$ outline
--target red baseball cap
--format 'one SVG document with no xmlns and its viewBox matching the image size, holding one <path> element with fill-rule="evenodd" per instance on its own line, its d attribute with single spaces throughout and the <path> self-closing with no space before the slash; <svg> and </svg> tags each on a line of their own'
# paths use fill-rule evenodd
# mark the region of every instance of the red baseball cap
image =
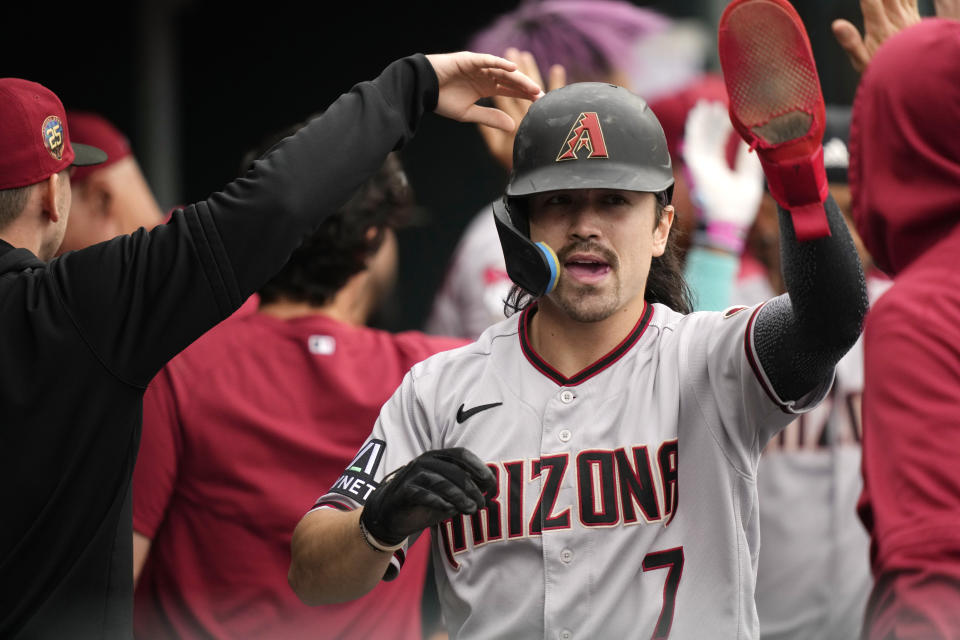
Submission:
<svg viewBox="0 0 960 640">
<path fill-rule="evenodd" d="M 39 182 L 71 165 L 84 166 L 102 163 L 108 156 L 100 149 L 88 145 L 76 144 L 71 145 L 66 116 L 62 103 L 53 92 L 39 84 L 18 78 L 0 78 L 0 177 L 0 190 L 28 186 Z"/>
<path fill-rule="evenodd" d="M 71 177 L 72 182 L 78 182 L 84 180 L 93 172 L 106 167 L 133 154 L 126 136 L 122 133 L 110 122 L 96 113 L 80 111 L 68 110 L 67 115 L 71 139 L 75 146 L 79 144 L 91 145 L 104 151 L 107 156 L 107 160 L 98 166 L 88 167 L 82 167 L 75 170 Z"/>
</svg>

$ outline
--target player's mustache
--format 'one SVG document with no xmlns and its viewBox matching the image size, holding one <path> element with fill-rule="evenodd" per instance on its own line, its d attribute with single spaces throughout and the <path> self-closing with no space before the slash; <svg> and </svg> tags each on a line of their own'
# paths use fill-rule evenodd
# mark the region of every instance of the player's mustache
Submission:
<svg viewBox="0 0 960 640">
<path fill-rule="evenodd" d="M 592 254 L 598 256 L 612 268 L 615 269 L 619 266 L 619 260 L 617 256 L 613 251 L 597 242 L 591 241 L 584 241 L 565 246 L 558 253 L 558 260 L 562 266 L 572 254 L 583 252 Z"/>
</svg>

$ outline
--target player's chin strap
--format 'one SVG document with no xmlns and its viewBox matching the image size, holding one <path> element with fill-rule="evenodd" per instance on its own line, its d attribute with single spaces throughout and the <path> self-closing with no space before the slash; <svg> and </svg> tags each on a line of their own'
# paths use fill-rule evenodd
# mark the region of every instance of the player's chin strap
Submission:
<svg viewBox="0 0 960 640">
<path fill-rule="evenodd" d="M 556 286 L 560 271 L 560 264 L 554 251 L 543 242 L 534 243 L 514 225 L 506 204 L 501 198 L 493 202 L 494 217 L 504 256 L 507 272 L 512 281 L 536 297 L 550 293 Z"/>
</svg>

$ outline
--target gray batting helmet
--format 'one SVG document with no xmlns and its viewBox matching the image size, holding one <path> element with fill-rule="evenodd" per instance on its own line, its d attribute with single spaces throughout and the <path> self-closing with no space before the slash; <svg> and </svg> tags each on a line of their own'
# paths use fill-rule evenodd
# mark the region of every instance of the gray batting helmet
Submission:
<svg viewBox="0 0 960 640">
<path fill-rule="evenodd" d="M 643 99 L 623 88 L 612 84 L 591 82 L 572 84 L 549 93 L 532 105 L 518 128 L 514 144 L 513 169 L 503 201 L 494 203 L 494 214 L 508 273 L 513 281 L 536 296 L 551 292 L 561 269 L 553 251 L 543 243 L 532 243 L 529 238 L 529 226 L 521 207 L 510 206 L 513 199 L 554 190 L 603 188 L 656 193 L 662 204 L 670 203 L 674 182 L 666 139 L 661 125 Z"/>
</svg>

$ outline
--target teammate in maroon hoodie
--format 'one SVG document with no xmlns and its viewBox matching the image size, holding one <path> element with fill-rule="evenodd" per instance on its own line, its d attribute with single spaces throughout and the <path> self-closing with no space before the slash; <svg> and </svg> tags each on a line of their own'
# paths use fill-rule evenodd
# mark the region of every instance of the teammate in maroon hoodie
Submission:
<svg viewBox="0 0 960 640">
<path fill-rule="evenodd" d="M 960 90 L 960 22 L 931 18 L 888 39 L 866 68 L 853 109 L 849 171 L 856 225 L 876 263 L 895 278 L 894 285 L 874 306 L 866 321 L 863 461 L 864 489 L 858 510 L 871 536 L 871 559 L 875 582 L 865 620 L 864 638 L 960 638 L 960 320 Z"/>
</svg>

